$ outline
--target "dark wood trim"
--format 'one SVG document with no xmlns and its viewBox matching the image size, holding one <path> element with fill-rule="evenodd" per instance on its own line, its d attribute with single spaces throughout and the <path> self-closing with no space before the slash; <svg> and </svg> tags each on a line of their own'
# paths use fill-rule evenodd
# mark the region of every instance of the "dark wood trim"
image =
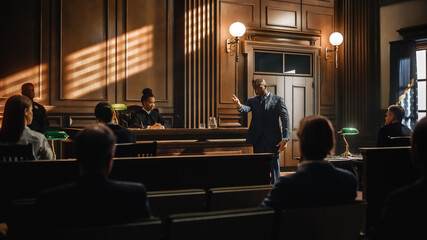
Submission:
<svg viewBox="0 0 427 240">
<path fill-rule="evenodd" d="M 405 39 L 416 39 L 427 38 L 427 24 L 423 24 L 425 25 L 420 25 L 402 28 L 397 30 L 398 33 Z"/>
<path fill-rule="evenodd" d="M 392 4 L 404 2 L 410 1 L 412 0 L 377 0 L 379 1 L 378 5 L 381 6 L 389 5 Z"/>
</svg>

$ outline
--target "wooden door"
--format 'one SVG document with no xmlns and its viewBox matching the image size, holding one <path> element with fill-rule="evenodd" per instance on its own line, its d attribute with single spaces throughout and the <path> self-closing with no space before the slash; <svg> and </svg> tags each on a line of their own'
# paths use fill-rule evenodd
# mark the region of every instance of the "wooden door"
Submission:
<svg viewBox="0 0 427 240">
<path fill-rule="evenodd" d="M 297 137 L 297 132 L 299 128 L 299 123 L 301 119 L 307 116 L 315 114 L 314 80 L 313 77 L 300 77 L 294 76 L 272 75 L 260 75 L 254 74 L 253 79 L 262 78 L 267 82 L 268 90 L 273 93 L 284 98 L 289 114 L 289 119 L 290 139 L 287 148 L 284 153 L 281 154 L 281 166 L 296 166 L 298 163 L 298 158 L 300 157 L 299 144 L 299 140 Z"/>
</svg>

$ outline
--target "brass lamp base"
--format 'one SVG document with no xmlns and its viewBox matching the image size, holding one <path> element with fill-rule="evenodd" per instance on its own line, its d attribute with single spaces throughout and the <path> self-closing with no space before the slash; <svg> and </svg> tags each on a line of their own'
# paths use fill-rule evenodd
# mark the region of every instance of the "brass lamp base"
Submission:
<svg viewBox="0 0 427 240">
<path fill-rule="evenodd" d="M 349 157 L 354 157 L 355 155 L 351 153 L 347 150 L 343 153 L 339 155 L 342 157 L 348 157 L 351 156 Z"/>
<path fill-rule="evenodd" d="M 354 157 L 355 155 L 349 152 L 349 145 L 345 137 L 345 135 L 342 135 L 345 143 L 346 151 L 343 153 L 339 155 L 342 157 L 347 157 L 351 156 L 349 157 Z"/>
</svg>

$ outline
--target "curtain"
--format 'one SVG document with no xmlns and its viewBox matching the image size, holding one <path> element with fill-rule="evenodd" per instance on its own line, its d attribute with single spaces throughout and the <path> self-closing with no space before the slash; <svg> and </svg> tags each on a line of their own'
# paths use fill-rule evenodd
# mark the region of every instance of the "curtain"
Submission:
<svg viewBox="0 0 427 240">
<path fill-rule="evenodd" d="M 390 42 L 390 90 L 389 99 L 390 105 L 398 103 L 405 109 L 405 116 L 401 122 L 411 129 L 413 129 L 417 119 L 417 98 L 416 65 L 416 46 L 414 40 L 402 40 L 400 41 L 396 41 Z M 403 95 L 406 91 L 405 97 L 399 101 L 399 96 Z M 411 83 L 412 78 L 413 85 L 409 90 L 408 87 Z"/>
</svg>

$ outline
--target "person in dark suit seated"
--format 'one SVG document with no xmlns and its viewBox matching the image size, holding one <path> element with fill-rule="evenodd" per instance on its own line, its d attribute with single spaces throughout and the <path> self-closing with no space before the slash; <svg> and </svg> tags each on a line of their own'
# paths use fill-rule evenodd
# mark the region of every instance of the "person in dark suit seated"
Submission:
<svg viewBox="0 0 427 240">
<path fill-rule="evenodd" d="M 116 137 L 116 142 L 119 143 L 135 143 L 136 141 L 135 134 L 134 132 L 115 123 L 114 123 L 113 119 L 115 119 L 115 113 L 110 104 L 106 102 L 101 102 L 96 105 L 95 110 L 95 115 L 99 123 L 103 123 L 107 125 L 113 132 Z"/>
<path fill-rule="evenodd" d="M 160 129 L 164 129 L 165 122 L 158 110 L 155 106 L 156 101 L 151 89 L 146 87 L 142 92 L 141 102 L 142 104 L 142 108 L 132 114 L 128 125 L 132 128 L 141 128 Z"/>
<path fill-rule="evenodd" d="M 256 96 L 249 99 L 245 104 L 241 104 L 239 99 L 233 94 L 232 99 L 236 106 L 239 112 L 244 113 L 252 112 L 252 118 L 247 135 L 246 142 L 252 144 L 254 153 L 275 153 L 271 163 L 271 183 L 274 184 L 280 176 L 280 157 L 279 153 L 286 149 L 289 138 L 289 120 L 287 108 L 282 97 L 275 95 L 267 90 L 267 82 L 263 79 L 254 79 L 252 83 Z M 281 127 L 279 124 L 279 117 L 281 121 Z"/>
<path fill-rule="evenodd" d="M 384 126 L 382 126 L 378 134 L 377 145 L 379 147 L 386 147 L 410 145 L 408 138 L 406 142 L 404 138 L 400 139 L 399 138 L 393 139 L 391 138 L 396 137 L 407 137 L 411 135 L 411 130 L 407 127 L 401 123 L 402 120 L 405 115 L 404 109 L 399 105 L 390 105 L 386 114 Z"/>
<path fill-rule="evenodd" d="M 412 152 L 412 159 L 414 166 L 420 170 L 422 175 L 419 179 L 412 184 L 398 189 L 389 194 L 386 200 L 378 223 L 369 235 L 369 239 L 385 239 L 389 240 L 398 239 L 427 239 L 427 232 L 424 230 L 427 225 L 427 149 L 427 117 L 423 117 L 415 126 L 411 138 Z M 399 178 L 399 173 L 396 173 L 396 178 Z"/>
<path fill-rule="evenodd" d="M 108 176 L 113 166 L 113 159 L 115 148 L 115 137 L 113 133 L 109 128 L 102 124 L 98 124 L 90 126 L 79 132 L 74 141 L 78 164 L 80 169 L 80 176 L 75 182 L 62 186 L 40 192 L 37 197 L 36 204 L 38 208 L 41 222 L 44 227 L 58 227 L 62 228 L 88 226 L 116 224 L 151 217 L 151 212 L 147 198 L 146 189 L 143 184 L 129 182 L 110 180 Z"/>
<path fill-rule="evenodd" d="M 45 132 L 49 126 L 48 118 L 47 117 L 47 113 L 45 109 L 42 105 L 38 103 L 33 101 L 33 100 L 35 96 L 34 85 L 31 83 L 26 83 L 21 86 L 21 94 L 27 97 L 32 101 L 33 109 L 33 118 L 31 124 L 27 126 L 32 130 L 42 133 L 46 133 Z"/>
<path fill-rule="evenodd" d="M 266 206 L 280 209 L 285 208 L 310 207 L 317 206 L 339 204 L 353 201 L 357 195 L 357 180 L 352 172 L 334 167 L 331 163 L 323 160 L 328 154 L 333 152 L 335 142 L 334 129 L 330 121 L 324 116 L 317 115 L 303 118 L 300 123 L 300 128 L 297 134 L 300 140 L 300 149 L 302 161 L 295 173 L 281 177 L 261 204 L 261 206 Z"/>
</svg>

